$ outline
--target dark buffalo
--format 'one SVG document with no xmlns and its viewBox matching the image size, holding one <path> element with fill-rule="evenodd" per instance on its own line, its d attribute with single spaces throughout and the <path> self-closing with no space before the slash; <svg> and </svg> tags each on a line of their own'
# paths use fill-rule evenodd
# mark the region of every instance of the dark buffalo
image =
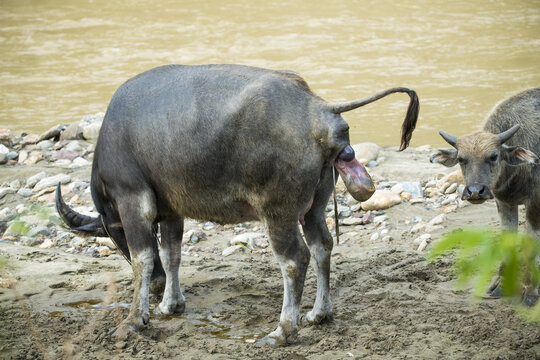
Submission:
<svg viewBox="0 0 540 360">
<path fill-rule="evenodd" d="M 439 133 L 454 148 L 448 149 L 441 149 L 431 155 L 430 161 L 449 166 L 460 164 L 466 182 L 462 198 L 476 204 L 495 198 L 502 225 L 511 230 L 518 230 L 518 205 L 525 204 L 527 227 L 531 234 L 540 240 L 540 167 L 539 163 L 540 151 L 540 88 L 533 88 L 520 93 L 505 100 L 496 106 L 487 119 L 483 131 L 457 138 L 443 131 Z M 530 296 L 538 296 L 536 292 Z"/>
<path fill-rule="evenodd" d="M 109 234 L 133 266 L 135 290 L 130 312 L 118 331 L 142 329 L 149 320 L 149 286 L 165 277 L 165 290 L 159 308 L 165 314 L 184 311 L 185 305 L 178 276 L 184 217 L 208 220 L 223 224 L 262 220 L 267 228 L 272 249 L 280 265 L 284 281 L 284 297 L 279 326 L 260 342 L 264 344 L 285 344 L 295 339 L 298 330 L 299 308 L 310 251 L 314 258 L 317 278 L 317 295 L 313 309 L 302 318 L 307 323 L 319 323 L 333 314 L 329 293 L 330 254 L 334 243 L 325 223 L 325 207 L 334 187 L 334 167 L 342 177 L 349 191 L 360 201 L 368 199 L 375 189 L 365 169 L 355 158 L 349 143 L 349 127 L 340 114 L 375 101 L 391 93 L 404 92 L 410 96 L 410 104 L 402 129 L 401 150 L 407 147 L 418 116 L 418 100 L 415 92 L 405 88 L 394 88 L 365 99 L 341 104 L 329 104 L 314 94 L 303 79 L 294 73 L 233 65 L 183 66 L 172 65 L 156 68 L 130 79 L 117 90 L 108 107 L 96 146 L 91 179 L 92 198 L 99 213 L 99 218 L 86 217 L 68 208 L 57 191 L 57 209 L 69 226 L 78 230 Z M 306 243 L 299 232 L 299 218 L 302 223 Z M 159 247 L 156 234 L 159 228 L 161 235 Z"/>
</svg>

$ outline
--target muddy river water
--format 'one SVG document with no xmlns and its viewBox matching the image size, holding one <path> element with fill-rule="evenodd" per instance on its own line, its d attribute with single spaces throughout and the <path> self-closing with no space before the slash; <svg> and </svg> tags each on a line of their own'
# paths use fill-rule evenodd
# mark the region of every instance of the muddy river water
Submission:
<svg viewBox="0 0 540 360">
<path fill-rule="evenodd" d="M 86 115 L 104 111 L 113 92 L 128 78 L 147 69 L 164 64 L 238 63 L 271 68 L 296 70 L 305 78 L 316 93 L 331 102 L 357 99 L 389 87 L 406 86 L 417 90 L 421 101 L 421 114 L 412 145 L 441 144 L 436 129 L 443 128 L 458 135 L 477 129 L 495 103 L 519 90 L 540 85 L 540 0 L 468 1 L 425 0 L 405 1 L 383 0 L 240 1 L 194 0 L 149 2 L 140 0 L 117 1 L 1 0 L 0 8 L 0 127 L 40 132 L 56 124 L 74 122 Z M 345 115 L 351 126 L 352 142 L 373 141 L 385 146 L 398 145 L 400 126 L 409 98 L 401 93 Z"/>
</svg>

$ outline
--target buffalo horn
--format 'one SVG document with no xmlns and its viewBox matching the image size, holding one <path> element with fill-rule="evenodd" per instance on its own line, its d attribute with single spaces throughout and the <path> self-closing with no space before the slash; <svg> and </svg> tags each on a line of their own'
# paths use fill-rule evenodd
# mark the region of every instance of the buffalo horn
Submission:
<svg viewBox="0 0 540 360">
<path fill-rule="evenodd" d="M 515 125 L 509 129 L 497 135 L 499 139 L 501 144 L 503 144 L 516 133 L 520 126 L 521 125 L 517 124 Z"/>
<path fill-rule="evenodd" d="M 450 134 L 442 130 L 440 130 L 439 133 L 443 139 L 451 145 L 451 146 L 456 147 L 457 137 Z"/>
</svg>

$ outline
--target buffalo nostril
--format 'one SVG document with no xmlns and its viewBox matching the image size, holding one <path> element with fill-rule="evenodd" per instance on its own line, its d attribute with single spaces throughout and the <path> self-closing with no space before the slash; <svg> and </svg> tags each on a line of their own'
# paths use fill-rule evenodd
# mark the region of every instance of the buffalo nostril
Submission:
<svg viewBox="0 0 540 360">
<path fill-rule="evenodd" d="M 354 159 L 355 155 L 354 149 L 349 145 L 342 150 L 338 156 L 339 158 L 340 159 L 344 161 L 350 161 Z"/>
</svg>

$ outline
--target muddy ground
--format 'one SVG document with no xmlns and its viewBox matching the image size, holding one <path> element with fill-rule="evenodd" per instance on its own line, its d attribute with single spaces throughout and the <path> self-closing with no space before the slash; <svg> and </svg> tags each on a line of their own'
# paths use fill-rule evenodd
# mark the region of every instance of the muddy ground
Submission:
<svg viewBox="0 0 540 360">
<path fill-rule="evenodd" d="M 19 280 L 15 288 L 0 288 L 0 358 L 13 359 L 373 359 L 540 359 L 540 326 L 525 323 L 510 305 L 495 299 L 474 302 L 469 291 L 456 289 L 451 268 L 452 258 L 445 258 L 429 264 L 425 260 L 425 252 L 419 254 L 411 241 L 418 235 L 409 233 L 411 219 L 418 216 L 429 220 L 444 210 L 404 202 L 385 211 L 389 218 L 393 241 L 371 240 L 372 228 L 343 228 L 342 242 L 334 247 L 332 258 L 331 291 L 335 314 L 333 321 L 317 326 L 301 328 L 296 343 L 284 348 L 259 348 L 254 343 L 276 327 L 282 300 L 282 278 L 276 261 L 272 255 L 246 251 L 224 257 L 221 253 L 233 235 L 229 230 L 208 232 L 208 239 L 198 244 L 200 251 L 184 254 L 180 272 L 183 292 L 186 297 L 186 313 L 173 316 L 153 315 L 147 329 L 120 342 L 108 334 L 127 315 L 132 293 L 131 270 L 127 262 L 118 256 L 99 258 L 67 253 L 57 248 L 45 249 L 15 245 L 9 242 L 0 242 L 0 253 L 5 262 L 0 268 L 1 277 Z M 427 162 L 428 153 L 410 150 L 400 153 L 384 149 L 385 162 L 369 170 L 375 177 L 404 181 L 420 181 L 451 170 Z M 473 225 L 498 226 L 495 203 L 490 202 L 480 205 L 460 207 L 447 215 L 443 228 L 432 233 L 434 239 L 455 228 Z M 302 312 L 309 312 L 315 297 L 315 275 L 309 268 L 302 304 Z M 200 228 L 199 222 L 187 221 L 186 230 Z M 17 170 L 8 169 L 1 177 L 15 176 Z M 80 177 L 89 176 L 88 169 L 75 172 Z M 159 303 L 159 297 L 151 298 L 153 308 Z"/>
</svg>

